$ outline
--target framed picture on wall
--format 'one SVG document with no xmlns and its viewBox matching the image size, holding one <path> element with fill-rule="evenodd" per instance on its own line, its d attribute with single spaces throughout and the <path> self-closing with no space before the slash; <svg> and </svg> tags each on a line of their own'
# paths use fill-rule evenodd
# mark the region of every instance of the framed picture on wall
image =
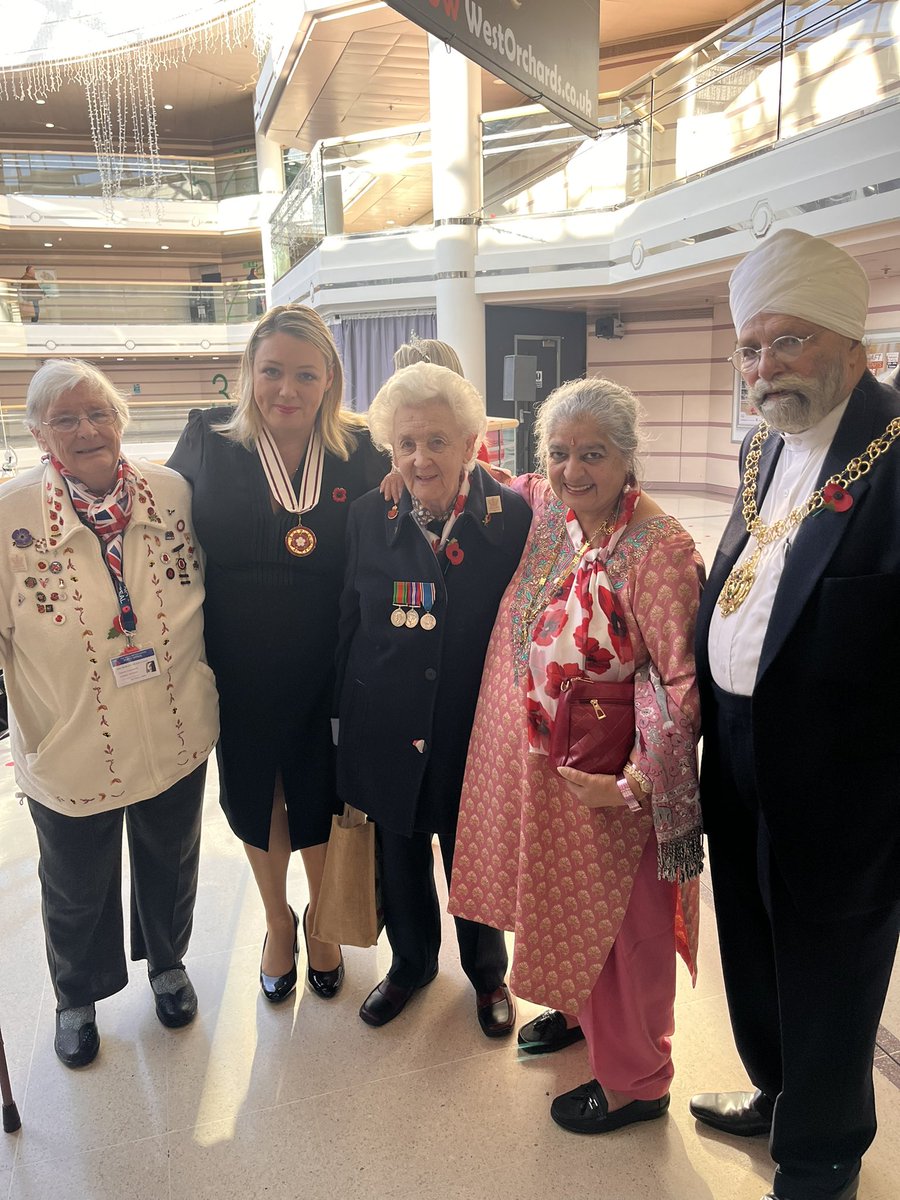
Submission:
<svg viewBox="0 0 900 1200">
<path fill-rule="evenodd" d="M 734 380 L 732 415 L 732 428 L 731 441 L 737 443 L 742 442 L 747 431 L 755 427 L 759 420 L 759 414 L 751 403 L 747 387 L 743 377 L 735 371 Z"/>
</svg>

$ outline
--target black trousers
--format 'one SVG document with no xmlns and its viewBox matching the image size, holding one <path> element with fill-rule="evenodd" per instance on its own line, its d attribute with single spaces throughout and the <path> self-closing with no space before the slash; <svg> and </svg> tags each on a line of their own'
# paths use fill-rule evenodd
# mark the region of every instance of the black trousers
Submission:
<svg viewBox="0 0 900 1200">
<path fill-rule="evenodd" d="M 441 914 L 435 883 L 431 834 L 415 832 L 409 837 L 378 827 L 381 855 L 381 889 L 386 931 L 394 954 L 388 977 L 400 987 L 414 987 L 428 981 L 437 969 L 441 937 Z M 456 916 L 455 921 L 461 966 L 478 994 L 492 992 L 503 983 L 508 961 L 503 931 Z M 450 881 L 455 835 L 439 834 L 440 846 L 446 880 Z"/>
<path fill-rule="evenodd" d="M 202 801 L 206 770 L 205 763 L 159 796 L 116 810 L 75 819 L 28 799 L 41 854 L 38 871 L 42 889 L 42 912 L 49 969 L 59 1009 L 84 1006 L 120 991 L 127 983 L 121 891 L 122 824 L 127 830 L 131 871 L 131 959 L 146 959 L 151 975 L 181 962 L 189 946 L 198 876 Z"/>
<path fill-rule="evenodd" d="M 875 1039 L 897 947 L 900 905 L 844 919 L 811 920 L 797 912 L 774 856 L 768 830 L 758 807 L 753 758 L 749 699 L 716 693 L 716 714 L 705 713 L 705 722 L 715 721 L 720 745 L 727 750 L 727 776 L 717 800 L 721 826 L 708 834 L 719 941 L 728 1003 L 737 1048 L 752 1083 L 776 1102 L 770 1148 L 776 1164 L 775 1195 L 790 1200 L 820 1200 L 833 1195 L 858 1172 L 862 1155 L 874 1139 L 876 1128 L 872 1066 Z M 806 805 L 810 815 L 810 837 L 841 837 L 840 829 L 815 829 L 815 796 L 781 796 L 779 803 Z"/>
</svg>

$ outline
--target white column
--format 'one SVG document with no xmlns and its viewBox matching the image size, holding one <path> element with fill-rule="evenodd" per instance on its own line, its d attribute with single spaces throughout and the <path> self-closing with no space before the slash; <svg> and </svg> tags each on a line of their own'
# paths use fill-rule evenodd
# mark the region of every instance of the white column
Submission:
<svg viewBox="0 0 900 1200">
<path fill-rule="evenodd" d="M 257 133 L 255 137 L 259 193 L 260 195 L 259 214 L 266 293 L 267 307 L 271 305 L 271 291 L 275 276 L 275 267 L 270 235 L 269 218 L 283 195 L 285 187 L 282 146 Z"/>
<path fill-rule="evenodd" d="M 484 303 L 475 293 L 476 214 L 480 212 L 482 200 L 481 133 L 481 85 L 479 68 L 459 53 L 448 50 L 441 41 L 429 35 L 429 76 L 436 288 L 437 337 L 457 349 L 467 376 L 483 394 L 485 385 Z"/>
</svg>

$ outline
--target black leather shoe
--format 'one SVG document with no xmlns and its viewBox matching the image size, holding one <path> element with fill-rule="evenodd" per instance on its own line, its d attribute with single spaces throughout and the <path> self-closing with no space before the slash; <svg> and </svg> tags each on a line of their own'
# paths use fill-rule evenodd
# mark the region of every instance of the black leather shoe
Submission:
<svg viewBox="0 0 900 1200">
<path fill-rule="evenodd" d="M 543 1054 L 555 1052 L 584 1039 L 584 1034 L 579 1024 L 568 1029 L 564 1013 L 553 1010 L 548 1010 L 521 1027 L 517 1040 L 519 1048 L 525 1053 L 534 1054 Z"/>
<path fill-rule="evenodd" d="M 93 1016 L 94 1008 L 90 1005 L 91 1015 L 88 1020 L 77 1026 L 70 1028 L 63 1028 L 60 1024 L 61 1012 L 56 1013 L 56 1029 L 54 1041 L 54 1050 L 60 1061 L 69 1068 L 77 1068 L 85 1066 L 92 1062 L 98 1053 L 100 1042 L 98 1030 Z"/>
<path fill-rule="evenodd" d="M 722 1132 L 736 1136 L 749 1137 L 767 1135 L 771 1132 L 774 1103 L 760 1090 L 753 1092 L 745 1091 L 696 1094 L 690 1101 L 690 1112 L 698 1121 Z"/>
<path fill-rule="evenodd" d="M 670 1100 L 668 1093 L 659 1099 L 651 1100 L 636 1100 L 614 1111 L 609 1113 L 607 1099 L 600 1084 L 594 1079 L 556 1098 L 551 1105 L 551 1117 L 560 1126 L 572 1132 L 587 1134 L 600 1134 L 610 1132 L 634 1123 L 652 1120 L 662 1117 L 668 1109 Z"/>
<path fill-rule="evenodd" d="M 294 991 L 297 981 L 297 960 L 299 953 L 298 931 L 299 919 L 295 911 L 291 908 L 291 913 L 294 921 L 295 931 L 293 950 L 293 966 L 287 973 L 279 977 L 275 977 L 264 974 L 260 967 L 260 985 L 262 993 L 267 1000 L 272 1003 L 279 1003 L 283 1001 Z M 264 957 L 268 933 L 264 941 L 262 953 Z"/>
<path fill-rule="evenodd" d="M 306 924 L 309 905 L 307 905 L 303 915 L 302 922 L 307 960 L 307 982 L 312 991 L 323 998 L 330 999 L 337 995 L 343 983 L 345 974 L 343 957 L 341 952 L 341 960 L 337 968 L 329 971 L 319 971 L 312 968 L 309 964 L 309 954 L 308 937 Z"/>
<path fill-rule="evenodd" d="M 849 1182 L 843 1189 L 829 1197 L 829 1200 L 857 1200 L 859 1184 L 859 1175 Z M 767 1193 L 761 1200 L 791 1200 L 789 1195 L 777 1196 L 773 1193 Z"/>
<path fill-rule="evenodd" d="M 512 1032 L 515 1025 L 516 1013 L 515 1001 L 507 985 L 502 983 L 497 989 L 488 993 L 476 993 L 476 1013 L 481 1030 L 487 1037 L 496 1038 L 508 1036 Z"/>
<path fill-rule="evenodd" d="M 169 1028 L 181 1028 L 192 1022 L 197 1014 L 198 1002 L 195 990 L 181 963 L 154 973 L 149 979 L 154 992 L 156 1014 L 161 1023 Z M 154 983 L 171 972 L 174 977 L 172 986 L 167 990 L 158 992 Z"/>
<path fill-rule="evenodd" d="M 416 991 L 427 986 L 436 977 L 437 969 L 434 974 L 421 985 L 410 987 L 404 987 L 393 983 L 389 976 L 384 979 L 373 989 L 360 1008 L 359 1015 L 364 1022 L 372 1026 L 379 1027 L 385 1025 L 399 1015 Z"/>
</svg>

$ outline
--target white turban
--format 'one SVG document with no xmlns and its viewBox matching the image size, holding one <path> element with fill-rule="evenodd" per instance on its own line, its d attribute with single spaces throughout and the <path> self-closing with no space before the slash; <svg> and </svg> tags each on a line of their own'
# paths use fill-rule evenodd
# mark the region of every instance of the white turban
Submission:
<svg viewBox="0 0 900 1200">
<path fill-rule="evenodd" d="M 729 284 L 731 314 L 738 334 L 750 319 L 761 312 L 797 317 L 855 340 L 863 338 L 868 307 L 869 285 L 864 271 L 851 256 L 825 239 L 787 228 L 778 231 L 745 257 L 732 273 Z"/>
</svg>

